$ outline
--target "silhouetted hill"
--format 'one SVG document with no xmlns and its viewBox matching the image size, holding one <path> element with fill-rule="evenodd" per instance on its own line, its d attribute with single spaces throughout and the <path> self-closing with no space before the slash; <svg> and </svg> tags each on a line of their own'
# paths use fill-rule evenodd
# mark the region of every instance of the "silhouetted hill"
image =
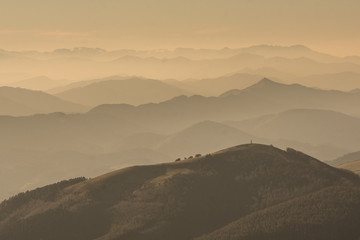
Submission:
<svg viewBox="0 0 360 240">
<path fill-rule="evenodd" d="M 242 96 L 250 95 L 255 98 L 254 103 L 261 101 L 271 101 L 272 104 L 275 104 L 280 106 L 289 104 L 293 106 L 295 105 L 302 106 L 309 106 L 309 108 L 317 108 L 337 110 L 340 112 L 357 112 L 354 108 L 355 105 L 351 106 L 347 106 L 348 104 L 352 105 L 351 102 L 358 102 L 360 98 L 360 94 L 331 90 L 325 90 L 306 87 L 299 84 L 284 84 L 276 82 L 266 78 L 265 78 L 257 83 L 243 90 L 231 90 L 221 95 L 224 97 L 235 95 Z M 328 104 L 332 101 L 332 105 Z M 340 107 L 341 104 L 344 107 Z"/>
<path fill-rule="evenodd" d="M 191 126 L 171 136 L 163 142 L 160 145 L 157 149 L 161 152 L 167 153 L 169 156 L 178 157 L 186 157 L 200 153 L 201 154 L 218 150 L 226 147 L 235 145 L 238 143 L 250 143 L 251 140 L 257 140 L 259 139 L 237 129 L 220 123 L 209 121 L 204 121 Z"/>
<path fill-rule="evenodd" d="M 68 81 L 64 80 L 55 80 L 48 78 L 50 77 L 42 76 L 37 76 L 39 77 L 35 77 L 19 81 L 13 82 L 6 84 L 7 86 L 14 87 L 18 87 L 33 90 L 39 90 L 44 91 L 57 87 L 61 86 L 68 83 Z"/>
<path fill-rule="evenodd" d="M 139 164 L 148 164 L 164 162 L 171 158 L 166 155 L 148 148 L 137 147 L 135 144 L 130 148 L 109 152 L 105 152 L 101 149 L 93 149 L 92 152 L 79 149 L 79 151 L 71 150 L 64 150 L 50 151 L 46 149 L 46 144 L 43 150 L 38 150 L 19 148 L 10 149 L 5 147 L 1 147 L 0 162 L 3 170 L 0 175 L 0 201 L 18 193 L 39 187 L 68 178 L 73 178 L 79 176 L 94 177 L 108 172 L 117 169 Z M 74 143 L 73 147 L 77 147 Z M 93 146 L 95 148 L 100 146 Z"/>
<path fill-rule="evenodd" d="M 20 115 L 26 115 L 33 114 L 35 111 L 29 107 L 20 103 L 16 102 L 6 98 L 0 96 L 0 115 L 11 115 L 15 116 Z"/>
<path fill-rule="evenodd" d="M 263 78 L 263 79 L 244 89 L 232 89 L 220 95 L 224 97 L 235 95 L 239 95 L 245 92 L 258 92 L 258 94 L 263 94 L 265 95 L 272 91 L 277 91 L 275 92 L 282 91 L 282 93 L 284 89 L 289 90 L 295 90 L 301 85 L 287 85 L 277 82 L 271 80 L 267 78 Z"/>
<path fill-rule="evenodd" d="M 205 96 L 217 96 L 229 90 L 234 89 L 242 89 L 254 84 L 262 79 L 263 77 L 262 75 L 254 74 L 240 73 L 229 75 L 214 78 L 196 80 L 174 81 L 167 81 L 171 84 L 179 87 L 183 89 L 186 89 L 191 92 L 195 92 L 198 94 Z"/>
<path fill-rule="evenodd" d="M 19 88 L 5 87 L 0 87 L 0 97 L 2 100 L 0 104 L 0 115 L 29 115 L 39 113 L 64 112 L 81 112 L 86 111 L 87 108 L 81 105 L 62 100 L 54 96 L 45 93 L 40 91 L 36 91 Z"/>
<path fill-rule="evenodd" d="M 205 156 L 183 161 L 149 166 L 137 166 L 120 170 L 88 180 L 78 179 L 60 183 L 13 197 L 0 205 L 0 238 L 13 240 L 24 239 L 66 239 L 70 240 L 107 239 L 175 239 L 275 239 L 345 239 L 356 240 L 360 235 L 359 225 L 360 221 L 360 178 L 352 173 L 330 167 L 304 154 L 291 149 L 284 151 L 270 146 L 250 144 L 235 147 Z"/>
<path fill-rule="evenodd" d="M 136 105 L 153 102 L 158 102 L 167 100 L 179 95 L 188 94 L 188 92 L 176 87 L 157 80 L 139 78 L 115 79 L 99 81 L 82 87 L 73 88 L 57 94 L 55 95 L 61 98 L 70 101 L 89 106 L 95 106 L 103 104 L 109 104 L 124 103 Z"/>
<path fill-rule="evenodd" d="M 129 78 L 130 77 L 119 76 L 116 75 L 107 77 L 103 78 L 100 78 L 88 80 L 78 81 L 61 86 L 57 87 L 47 90 L 47 92 L 54 95 L 64 92 L 66 92 L 72 89 L 84 87 L 90 85 L 94 83 L 96 83 L 109 80 L 115 80 L 113 79 L 120 80 L 124 80 Z"/>
</svg>

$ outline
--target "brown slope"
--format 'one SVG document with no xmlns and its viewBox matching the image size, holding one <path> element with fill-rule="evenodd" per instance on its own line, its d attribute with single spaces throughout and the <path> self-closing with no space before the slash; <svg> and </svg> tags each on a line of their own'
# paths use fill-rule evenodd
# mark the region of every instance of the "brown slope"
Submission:
<svg viewBox="0 0 360 240">
<path fill-rule="evenodd" d="M 256 212 L 269 223 L 274 222 L 285 209 L 295 207 L 293 212 L 288 212 L 292 218 L 296 218 L 297 209 L 304 204 L 311 206 L 321 201 L 325 208 L 335 208 L 339 207 L 325 199 L 330 195 L 317 193 L 330 188 L 343 189 L 353 197 L 348 199 L 348 203 L 336 210 L 347 214 L 333 216 L 332 220 L 340 231 L 352 231 L 350 236 L 360 236 L 360 231 L 345 226 L 358 213 L 359 199 L 359 178 L 354 174 L 330 167 L 304 154 L 292 150 L 284 151 L 270 146 L 250 144 L 224 150 L 211 155 L 180 162 L 157 165 L 133 167 L 117 171 L 67 187 L 46 190 L 52 194 L 37 193 L 28 193 L 4 202 L 0 205 L 0 239 L 25 239 L 111 239 L 192 239 L 212 232 Z M 310 239 L 320 239 L 324 236 L 328 236 L 328 225 L 315 232 L 313 226 L 294 224 L 295 231 L 290 228 L 290 234 L 299 232 L 299 228 L 309 232 Z M 305 213 L 303 221 L 312 216 L 322 214 L 322 208 L 312 208 L 309 214 Z M 332 197 L 337 198 L 343 196 L 344 191 L 332 191 Z M 282 203 L 286 204 L 278 210 L 270 208 Z M 269 239 L 265 232 L 259 239 Z M 270 210 L 270 214 L 258 212 Z M 250 233 L 257 234 L 255 227 Z M 287 201 L 296 201 L 288 206 Z M 306 197 L 313 193 L 316 197 Z M 281 231 L 274 228 L 281 235 Z"/>
<path fill-rule="evenodd" d="M 343 164 L 339 166 L 338 167 L 338 168 L 345 169 L 346 169 L 355 173 L 360 174 L 360 160 L 355 160 L 357 161 L 354 161 Z"/>
<path fill-rule="evenodd" d="M 291 239 L 295 240 L 306 239 L 326 240 L 349 239 L 358 239 L 359 235 L 358 227 L 359 223 L 360 207 L 357 205 L 360 200 L 360 188 L 333 187 L 329 187 L 314 193 L 288 201 L 266 209 L 255 212 L 211 233 L 195 239 L 200 240 L 235 240 L 239 239 L 254 240 L 258 240 L 262 239 L 271 240 Z"/>
</svg>

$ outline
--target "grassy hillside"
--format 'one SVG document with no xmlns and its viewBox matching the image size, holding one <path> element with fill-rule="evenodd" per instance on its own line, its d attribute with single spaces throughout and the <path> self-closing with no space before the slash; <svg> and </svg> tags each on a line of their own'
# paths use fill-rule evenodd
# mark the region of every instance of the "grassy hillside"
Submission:
<svg viewBox="0 0 360 240">
<path fill-rule="evenodd" d="M 360 235 L 358 227 L 360 223 L 360 178 L 349 172 L 333 168 L 292 149 L 284 151 L 271 146 L 249 144 L 235 147 L 197 158 L 164 164 L 145 166 L 137 166 L 120 170 L 92 179 L 71 184 L 49 186 L 45 189 L 23 194 L 0 204 L 0 239 L 70 239 L 82 240 L 89 239 L 176 239 L 242 239 L 358 239 Z"/>
<path fill-rule="evenodd" d="M 360 174 L 360 160 L 356 160 L 358 161 L 354 161 L 342 164 L 338 166 L 338 168 L 345 169 L 346 169 L 355 173 Z"/>
</svg>

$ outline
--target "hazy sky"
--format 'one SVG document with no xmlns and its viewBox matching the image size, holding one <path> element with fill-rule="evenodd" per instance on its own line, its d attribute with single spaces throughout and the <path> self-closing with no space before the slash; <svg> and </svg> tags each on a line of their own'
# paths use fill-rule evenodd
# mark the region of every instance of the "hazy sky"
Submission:
<svg viewBox="0 0 360 240">
<path fill-rule="evenodd" d="M 142 49 L 187 47 L 204 48 L 241 47 L 257 44 L 288 45 L 297 44 L 303 44 L 315 49 L 339 55 L 360 55 L 360 0 L 354 0 L 175 0 L 0 0 L 0 48 L 4 49 L 17 50 L 33 49 L 38 50 L 49 50 L 66 47 L 99 47 L 107 49 L 135 48 Z"/>
</svg>

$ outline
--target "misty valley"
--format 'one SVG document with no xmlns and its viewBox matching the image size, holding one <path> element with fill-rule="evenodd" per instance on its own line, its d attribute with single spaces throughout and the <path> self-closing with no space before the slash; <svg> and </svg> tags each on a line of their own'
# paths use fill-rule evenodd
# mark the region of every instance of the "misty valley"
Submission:
<svg viewBox="0 0 360 240">
<path fill-rule="evenodd" d="M 0 5 L 0 240 L 289 240 L 360 240 L 360 56 L 358 26 L 360 4 L 356 1 L 329 1 L 325 3 L 307 0 L 297 3 L 282 0 L 266 1 L 177 1 L 173 0 L 135 1 L 94 1 L 82 0 L 44 1 L 4 0 Z"/>
</svg>

